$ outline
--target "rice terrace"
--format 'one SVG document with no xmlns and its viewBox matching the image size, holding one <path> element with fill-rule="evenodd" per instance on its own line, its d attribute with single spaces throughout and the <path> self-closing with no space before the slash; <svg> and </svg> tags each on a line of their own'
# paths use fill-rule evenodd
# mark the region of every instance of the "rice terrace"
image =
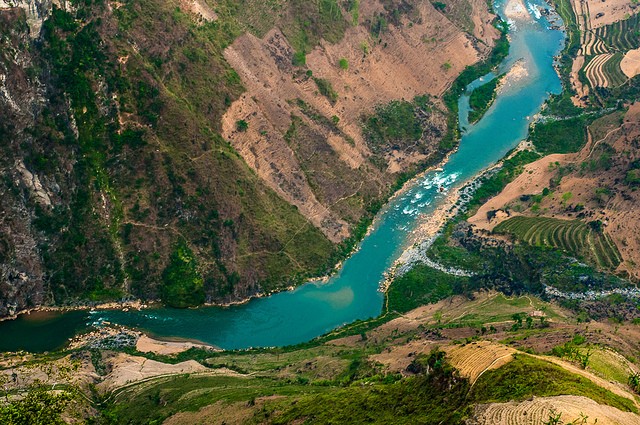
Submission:
<svg viewBox="0 0 640 425">
<path fill-rule="evenodd" d="M 493 232 L 511 234 L 518 239 L 535 246 L 550 246 L 561 249 L 569 253 L 594 259 L 600 267 L 614 269 L 621 261 L 620 255 L 615 245 L 606 233 L 595 230 L 588 225 L 578 220 L 567 220 L 545 217 L 532 217 L 516 216 L 505 221 L 496 226 Z"/>
<path fill-rule="evenodd" d="M 636 14 L 631 15 L 627 13 L 624 19 L 613 23 L 592 28 L 592 23 L 589 19 L 590 13 L 588 4 L 581 5 L 582 9 L 581 23 L 585 29 L 582 35 L 581 46 L 578 55 L 585 56 L 585 63 L 582 72 L 592 87 L 601 87 L 608 88 L 621 86 L 638 73 L 634 70 L 626 69 L 620 66 L 626 56 L 635 56 L 634 49 L 640 48 L 640 15 Z"/>
</svg>

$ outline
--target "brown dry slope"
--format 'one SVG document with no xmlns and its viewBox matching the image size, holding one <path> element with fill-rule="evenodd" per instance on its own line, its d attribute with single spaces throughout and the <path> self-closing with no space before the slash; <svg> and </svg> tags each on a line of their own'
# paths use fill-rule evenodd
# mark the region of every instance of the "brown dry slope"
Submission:
<svg viewBox="0 0 640 425">
<path fill-rule="evenodd" d="M 634 2 L 626 0 L 609 0 L 605 1 L 597 0 L 586 0 L 587 8 L 588 12 L 589 28 L 596 28 L 616 22 L 625 19 L 627 16 L 638 12 L 638 8 Z"/>
<path fill-rule="evenodd" d="M 640 74 L 640 47 L 639 49 L 631 50 L 626 53 L 620 64 L 620 66 L 623 72 L 627 77 L 632 78 L 639 74 Z"/>
<path fill-rule="evenodd" d="M 482 2 L 473 2 L 473 31 L 480 39 L 463 31 L 426 1 L 417 2 L 411 18 L 404 16 L 398 26 L 391 25 L 375 39 L 365 24 L 386 11 L 378 1 L 361 1 L 359 25 L 349 27 L 341 41 L 333 45 L 323 41 L 305 59 L 313 78 L 305 68 L 292 66 L 293 48 L 279 29 L 274 28 L 261 38 L 246 33 L 225 50 L 225 57 L 239 75 L 248 91 L 231 106 L 223 118 L 223 136 L 228 139 L 257 174 L 284 198 L 295 206 L 333 241 L 339 241 L 348 235 L 350 226 L 360 218 L 367 203 L 382 196 L 398 171 L 403 171 L 426 159 L 437 150 L 437 144 L 446 128 L 443 105 L 436 98 L 432 109 L 424 114 L 424 123 L 429 130 L 423 136 L 421 149 L 390 149 L 380 154 L 381 160 L 374 165 L 371 160 L 372 150 L 363 137 L 361 127 L 361 115 L 373 112 L 375 106 L 394 100 L 411 100 L 418 94 L 441 95 L 460 72 L 488 53 L 498 31 L 489 24 L 493 19 Z M 339 96 L 332 101 L 320 94 L 315 77 L 328 81 Z M 239 132 L 236 124 L 240 119 L 248 122 L 248 129 Z M 348 69 L 339 67 L 340 59 L 347 59 Z"/>
</svg>

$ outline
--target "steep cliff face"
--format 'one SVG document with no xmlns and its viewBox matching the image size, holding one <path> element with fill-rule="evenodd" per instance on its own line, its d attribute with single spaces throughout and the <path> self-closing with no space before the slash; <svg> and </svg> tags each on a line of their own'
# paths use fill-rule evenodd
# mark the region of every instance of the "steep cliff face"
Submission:
<svg viewBox="0 0 640 425">
<path fill-rule="evenodd" d="M 0 315 L 14 312 L 16 308 L 43 303 L 46 299 L 44 287 L 44 268 L 38 250 L 38 240 L 32 229 L 33 207 L 46 208 L 51 206 L 53 193 L 61 188 L 54 181 L 43 181 L 27 169 L 19 142 L 28 143 L 30 137 L 28 129 L 31 128 L 42 108 L 44 93 L 43 86 L 34 73 L 27 73 L 34 65 L 28 51 L 30 41 L 27 14 L 23 8 L 13 8 L 0 12 L 0 165 L 4 179 L 0 191 L 0 294 Z"/>
<path fill-rule="evenodd" d="M 0 122 L 2 182 L 0 204 L 0 315 L 42 304 L 99 301 L 131 296 L 149 299 L 200 294 L 195 301 L 229 301 L 294 284 L 304 276 L 325 272 L 350 245 L 343 243 L 377 207 L 401 172 L 414 170 L 444 151 L 437 146 L 446 131 L 446 108 L 437 97 L 461 69 L 486 54 L 495 35 L 488 12 L 474 4 L 475 18 L 464 25 L 445 20 L 426 2 L 343 3 L 290 1 L 265 4 L 256 1 L 207 3 L 201 0 L 58 3 L 0 1 Z M 393 7 L 402 7 L 404 15 L 393 16 Z M 418 77 L 409 78 L 419 65 Z M 434 61 L 435 52 L 444 52 Z"/>
</svg>

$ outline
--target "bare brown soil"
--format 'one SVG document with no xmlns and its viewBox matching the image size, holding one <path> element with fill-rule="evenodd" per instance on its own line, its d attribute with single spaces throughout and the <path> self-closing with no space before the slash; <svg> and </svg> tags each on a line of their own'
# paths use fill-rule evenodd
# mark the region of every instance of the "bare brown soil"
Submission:
<svg viewBox="0 0 640 425">
<path fill-rule="evenodd" d="M 632 78 L 639 74 L 640 74 L 640 49 L 636 49 L 627 52 L 621 62 L 620 66 L 623 72 L 628 78 Z"/>
<path fill-rule="evenodd" d="M 85 389 L 89 384 L 93 383 L 98 376 L 88 356 L 76 357 L 68 356 L 46 363 L 33 363 L 25 362 L 26 359 L 22 356 L 18 356 L 18 365 L 13 362 L 9 362 L 3 366 L 7 368 L 0 371 L 0 382 L 6 389 L 23 388 L 28 387 L 36 383 L 40 383 L 48 385 L 57 385 L 71 383 Z"/>
<path fill-rule="evenodd" d="M 147 379 L 165 375 L 200 372 L 205 372 L 210 370 L 194 360 L 187 361 L 175 364 L 169 364 L 156 361 L 137 356 L 133 356 L 122 353 L 118 353 L 105 359 L 109 372 L 102 382 L 96 386 L 103 391 L 111 391 L 129 384 Z M 230 373 L 235 374 L 235 372 L 225 370 L 220 372 L 225 374 Z"/>
<path fill-rule="evenodd" d="M 572 102 L 573 102 L 575 106 L 582 107 L 586 107 L 586 102 L 584 98 L 588 97 L 589 91 L 589 86 L 583 85 L 578 76 L 579 72 L 584 65 L 585 57 L 579 54 L 574 60 L 572 64 L 572 68 L 570 76 L 570 81 L 576 93 L 572 98 Z"/>
<path fill-rule="evenodd" d="M 523 194 L 535 194 L 540 193 L 543 189 L 549 185 L 549 181 L 554 175 L 554 164 L 559 163 L 563 165 L 569 162 L 573 159 L 574 155 L 553 154 L 545 157 L 525 166 L 523 171 L 517 178 L 507 185 L 501 193 L 489 200 L 479 208 L 475 215 L 468 219 L 468 222 L 481 229 L 492 230 L 496 225 L 517 213 L 501 211 L 489 220 L 488 212 L 503 209 L 507 205 L 516 200 Z"/>
<path fill-rule="evenodd" d="M 633 7 L 633 3 L 627 0 L 608 0 L 604 1 L 600 0 L 586 0 L 585 2 L 588 8 L 589 15 L 588 16 L 590 28 L 596 28 L 622 20 L 627 16 L 638 12 L 638 7 Z M 603 16 L 597 17 L 596 16 L 601 13 L 605 14 Z"/>
<path fill-rule="evenodd" d="M 361 132 L 361 117 L 374 111 L 375 106 L 402 99 L 411 100 L 417 95 L 428 94 L 439 97 L 465 67 L 476 62 L 489 51 L 498 31 L 490 25 L 492 18 L 482 1 L 472 1 L 474 26 L 473 32 L 484 42 L 479 42 L 433 8 L 430 2 L 422 1 L 416 6 L 420 18 L 397 27 L 392 25 L 380 36 L 381 42 L 373 37 L 363 24 L 349 27 L 341 42 L 334 44 L 323 42 L 307 55 L 306 62 L 314 77 L 328 80 L 339 96 L 334 104 L 318 92 L 317 84 L 300 69 L 292 66 L 293 48 L 278 29 L 273 29 L 260 39 L 248 33 L 243 35 L 224 51 L 225 57 L 239 75 L 247 92 L 233 103 L 223 118 L 223 136 L 231 142 L 252 169 L 285 199 L 294 205 L 333 241 L 339 241 L 349 234 L 349 223 L 357 220 L 362 211 L 362 194 L 378 197 L 393 179 L 392 174 L 405 170 L 427 157 L 423 153 L 392 150 L 383 155 L 389 167 L 381 171 L 368 161 L 372 153 Z M 302 144 L 291 143 L 285 136 L 292 127 L 292 115 L 299 117 L 312 134 L 308 134 Z M 327 121 L 336 117 L 337 123 L 333 129 L 301 113 L 297 99 L 301 99 Z M 383 9 L 377 1 L 361 3 L 360 22 L 364 22 Z M 327 170 L 311 159 L 321 149 L 325 151 L 335 169 Z M 433 112 L 433 128 L 445 128 L 444 115 Z M 238 131 L 235 123 L 243 119 L 249 124 L 247 131 Z M 345 71 L 338 64 L 343 57 L 349 64 Z M 318 179 L 331 174 L 336 178 Z"/>
</svg>

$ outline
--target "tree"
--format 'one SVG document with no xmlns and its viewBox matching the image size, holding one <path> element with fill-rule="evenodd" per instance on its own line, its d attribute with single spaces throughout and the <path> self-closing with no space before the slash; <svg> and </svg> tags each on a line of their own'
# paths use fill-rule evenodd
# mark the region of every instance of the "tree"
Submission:
<svg viewBox="0 0 640 425">
<path fill-rule="evenodd" d="M 629 386 L 637 393 L 640 393 L 640 373 L 634 373 L 629 376 L 628 381 Z"/>
<path fill-rule="evenodd" d="M 526 320 L 527 328 L 530 329 L 532 328 L 533 322 L 533 318 L 531 316 L 527 316 Z"/>
<path fill-rule="evenodd" d="M 243 120 L 238 120 L 236 123 L 236 129 L 241 132 L 245 132 L 248 128 L 249 126 L 247 121 Z"/>
<path fill-rule="evenodd" d="M 435 7 L 433 8 L 435 8 L 441 12 L 445 11 L 446 5 L 445 3 L 438 1 L 436 1 L 431 4 Z"/>
<path fill-rule="evenodd" d="M 339 61 L 339 67 L 343 70 L 348 70 L 349 66 L 348 60 L 345 58 L 341 58 Z"/>
</svg>

